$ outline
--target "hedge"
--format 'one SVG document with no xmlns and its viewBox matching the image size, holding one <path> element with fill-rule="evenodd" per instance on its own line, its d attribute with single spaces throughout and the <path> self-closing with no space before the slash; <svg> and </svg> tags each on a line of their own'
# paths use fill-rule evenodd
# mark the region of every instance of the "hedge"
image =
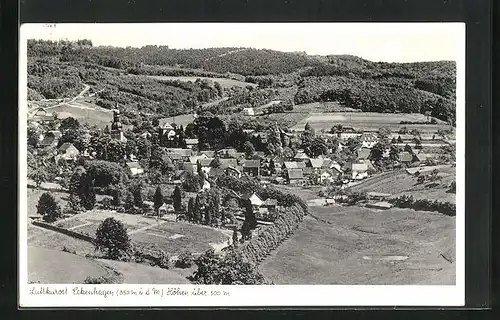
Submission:
<svg viewBox="0 0 500 320">
<path fill-rule="evenodd" d="M 443 202 L 436 200 L 420 199 L 414 200 L 413 195 L 402 195 L 402 196 L 389 200 L 394 206 L 402 208 L 410 208 L 415 210 L 426 211 L 435 211 L 451 216 L 456 216 L 456 205 L 452 203 L 448 202 Z"/>
</svg>

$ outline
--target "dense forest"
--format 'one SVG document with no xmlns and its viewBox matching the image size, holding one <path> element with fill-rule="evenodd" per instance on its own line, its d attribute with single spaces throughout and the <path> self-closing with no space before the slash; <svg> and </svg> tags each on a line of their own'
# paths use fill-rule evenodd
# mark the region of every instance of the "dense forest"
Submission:
<svg viewBox="0 0 500 320">
<path fill-rule="evenodd" d="M 28 100 L 50 99 L 75 96 L 88 83 L 98 94 L 98 104 L 107 109 L 119 102 L 125 109 L 164 115 L 175 115 L 193 111 L 201 104 L 228 96 L 228 100 L 210 108 L 211 113 L 232 114 L 250 106 L 257 107 L 277 97 L 277 90 L 287 89 L 288 98 L 293 99 L 295 104 L 326 101 L 337 101 L 344 106 L 365 111 L 384 112 L 430 112 L 437 118 L 454 123 L 455 105 L 455 62 L 447 61 L 408 63 L 396 63 L 374 62 L 350 55 L 310 56 L 303 53 L 291 53 L 260 49 L 240 48 L 174 49 L 165 46 L 147 46 L 140 48 L 94 47 L 89 40 L 55 42 L 38 40 L 28 40 Z M 259 84 L 253 91 L 248 88 L 232 92 L 224 92 L 218 83 L 206 80 L 193 82 L 161 81 L 147 77 L 148 75 L 165 76 L 189 76 L 209 78 L 231 78 Z"/>
</svg>

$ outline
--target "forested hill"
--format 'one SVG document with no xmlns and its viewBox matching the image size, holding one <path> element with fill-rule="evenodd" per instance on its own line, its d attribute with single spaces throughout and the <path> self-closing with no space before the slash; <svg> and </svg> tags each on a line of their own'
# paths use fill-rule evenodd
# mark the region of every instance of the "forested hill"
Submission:
<svg viewBox="0 0 500 320">
<path fill-rule="evenodd" d="M 55 42 L 38 40 L 28 40 L 28 56 L 29 92 L 32 98 L 52 98 L 74 94 L 84 81 L 99 84 L 106 82 L 107 87 L 113 87 L 121 93 L 106 97 L 107 102 L 128 103 L 122 93 L 139 95 L 135 102 L 141 105 L 147 104 L 147 110 L 155 110 L 154 103 L 168 104 L 168 107 L 159 107 L 158 111 L 172 113 L 173 108 L 181 107 L 184 111 L 199 103 L 218 97 L 222 93 L 202 87 L 181 89 L 179 84 L 165 84 L 175 97 L 172 102 L 172 95 L 139 93 L 150 84 L 151 79 L 141 84 L 122 79 L 118 81 L 115 77 L 128 74 L 145 75 L 213 77 L 231 78 L 256 83 L 261 87 L 293 88 L 295 103 L 337 100 L 346 106 L 367 111 L 390 112 L 416 112 L 431 111 L 439 118 L 454 123 L 456 63 L 451 61 L 400 63 L 373 62 L 355 56 L 345 55 L 311 56 L 301 52 L 282 52 L 271 50 L 243 48 L 172 49 L 165 46 L 147 46 L 140 48 L 94 47 L 89 40 Z M 204 93 L 192 95 L 192 90 Z M 187 107 L 184 102 L 185 98 L 190 100 Z M 56 89 L 52 83 L 46 81 L 56 82 Z M 160 90 L 158 83 L 153 86 Z"/>
</svg>

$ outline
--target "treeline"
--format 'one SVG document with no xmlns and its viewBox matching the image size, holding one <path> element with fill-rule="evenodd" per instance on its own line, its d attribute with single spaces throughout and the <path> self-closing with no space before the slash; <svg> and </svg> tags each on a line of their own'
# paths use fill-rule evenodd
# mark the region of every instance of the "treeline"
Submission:
<svg viewBox="0 0 500 320">
<path fill-rule="evenodd" d="M 193 69 L 174 68 L 170 67 L 154 65 L 141 65 L 125 69 L 127 73 L 137 75 L 165 76 L 193 76 L 197 77 L 220 78 L 230 78 L 230 74 L 223 74 Z"/>
<path fill-rule="evenodd" d="M 308 78 L 304 78 L 294 98 L 295 104 L 299 104 L 315 102 L 338 101 L 342 106 L 360 110 L 366 112 L 383 112 L 424 113 L 429 110 L 432 116 L 442 120 L 454 123 L 455 119 L 455 105 L 454 100 L 447 99 L 443 97 L 420 90 L 407 85 L 395 82 L 354 79 L 345 77 L 312 77 Z"/>
<path fill-rule="evenodd" d="M 28 64 L 28 86 L 31 98 L 47 98 L 51 99 L 76 96 L 84 88 L 84 84 L 90 85 L 95 91 L 99 91 L 96 102 L 99 106 L 110 109 L 115 107 L 117 103 L 121 105 L 122 111 L 139 111 L 147 113 L 155 113 L 167 116 L 173 116 L 187 112 L 192 112 L 197 105 L 222 97 L 222 89 L 217 82 L 206 80 L 191 82 L 158 80 L 142 76 L 127 76 L 115 71 L 111 71 L 90 63 L 62 63 L 47 59 L 31 59 Z"/>
<path fill-rule="evenodd" d="M 451 216 L 456 216 L 456 205 L 452 203 L 448 202 L 442 202 L 437 200 L 433 201 L 428 199 L 414 199 L 412 195 L 402 195 L 402 196 L 389 200 L 394 206 L 402 208 L 410 208 L 415 210 L 428 211 L 435 211 Z"/>
<path fill-rule="evenodd" d="M 267 227 L 260 231 L 257 237 L 253 238 L 242 246 L 240 250 L 243 257 L 255 264 L 261 263 L 271 251 L 279 247 L 280 244 L 293 234 L 303 219 L 306 211 L 296 203 L 292 206 L 287 208 L 286 213 L 281 213 L 275 221 L 273 225 Z"/>
</svg>

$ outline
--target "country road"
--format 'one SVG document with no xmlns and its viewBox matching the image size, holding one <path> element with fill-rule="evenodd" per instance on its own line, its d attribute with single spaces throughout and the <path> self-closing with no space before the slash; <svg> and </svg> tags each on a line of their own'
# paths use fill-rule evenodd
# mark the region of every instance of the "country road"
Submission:
<svg viewBox="0 0 500 320">
<path fill-rule="evenodd" d="M 66 104 L 73 102 L 77 99 L 82 97 L 90 88 L 90 86 L 86 84 L 84 84 L 84 88 L 83 89 L 79 94 L 67 101 L 66 102 L 63 98 L 63 101 L 56 104 L 48 107 L 44 107 L 45 110 L 54 108 Z M 37 107 L 30 111 L 28 111 L 28 118 L 32 118 L 41 107 Z M 33 101 L 31 102 L 35 102 L 37 101 Z"/>
</svg>

